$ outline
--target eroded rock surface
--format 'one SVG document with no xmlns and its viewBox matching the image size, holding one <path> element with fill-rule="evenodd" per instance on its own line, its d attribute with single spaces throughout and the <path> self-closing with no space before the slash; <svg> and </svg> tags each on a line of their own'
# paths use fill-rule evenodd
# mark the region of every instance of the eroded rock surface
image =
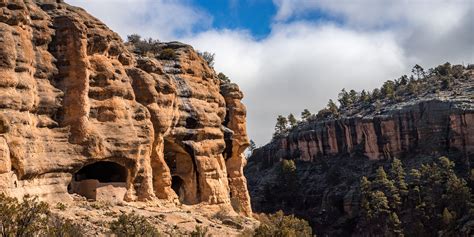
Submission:
<svg viewBox="0 0 474 237">
<path fill-rule="evenodd" d="M 205 203 L 214 204 L 231 204 L 231 200 L 238 211 L 246 215 L 252 215 L 243 169 L 245 162 L 241 152 L 249 145 L 245 127 L 245 106 L 240 102 L 242 94 L 236 85 L 224 84 L 216 76 L 215 72 L 190 46 L 176 42 L 162 43 L 159 47 L 174 49 L 176 59 L 164 60 L 137 56 L 130 52 L 119 36 L 98 20 L 79 8 L 60 2 L 37 2 L 0 2 L 0 112 L 0 188 L 14 197 L 26 194 L 38 195 L 44 199 L 68 199 L 72 182 L 88 179 L 97 179 L 102 182 L 124 180 L 126 188 L 125 201 L 158 199 L 189 204 Z M 116 163 L 125 168 L 126 174 L 115 174 L 109 170 L 99 170 L 93 165 L 99 161 Z M 101 175 L 78 172 L 89 165 Z"/>
<path fill-rule="evenodd" d="M 255 151 L 251 159 L 257 162 L 262 162 L 270 165 L 282 159 L 295 159 L 303 161 L 316 161 L 320 158 L 327 158 L 344 155 L 360 157 L 364 156 L 372 160 L 385 159 L 396 157 L 402 157 L 410 153 L 434 155 L 449 151 L 459 151 L 468 156 L 474 155 L 474 111 L 472 99 L 450 100 L 432 99 L 422 100 L 406 104 L 399 108 L 389 109 L 376 115 L 347 117 L 333 120 L 309 122 L 291 131 L 287 136 L 276 138 L 270 143 Z"/>
</svg>

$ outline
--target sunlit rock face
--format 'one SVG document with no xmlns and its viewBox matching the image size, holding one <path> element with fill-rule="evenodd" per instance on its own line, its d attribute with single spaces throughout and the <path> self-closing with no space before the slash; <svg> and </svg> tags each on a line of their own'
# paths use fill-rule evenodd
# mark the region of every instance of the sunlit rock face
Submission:
<svg viewBox="0 0 474 237">
<path fill-rule="evenodd" d="M 245 107 L 240 101 L 243 95 L 235 84 L 220 82 L 213 70 L 190 46 L 176 42 L 159 44 L 162 49 L 172 49 L 177 57 L 170 60 L 160 60 L 153 57 L 140 57 L 131 52 L 118 35 L 97 19 L 80 9 L 61 2 L 55 3 L 4 3 L 0 4 L 0 122 L 0 188 L 14 197 L 29 194 L 37 195 L 44 199 L 59 199 L 70 198 L 70 193 L 79 190 L 96 191 L 106 183 L 111 183 L 111 192 L 128 201 L 138 201 L 157 199 L 188 204 L 206 203 L 211 204 L 231 204 L 242 214 L 251 215 L 250 203 L 243 171 L 245 160 L 241 153 L 248 145 L 245 124 Z"/>
<path fill-rule="evenodd" d="M 323 121 L 316 121 L 307 123 L 291 131 L 287 136 L 276 138 L 270 143 L 254 152 L 251 161 L 260 162 L 270 165 L 282 159 L 293 159 L 305 161 L 316 161 L 320 158 L 327 158 L 344 155 L 349 156 L 366 157 L 372 160 L 402 157 L 410 153 L 434 155 L 452 151 L 459 151 L 468 156 L 474 154 L 474 111 L 471 100 L 433 100 L 423 100 L 406 103 L 395 109 L 388 109 L 382 113 L 365 116 L 355 116 Z"/>
</svg>

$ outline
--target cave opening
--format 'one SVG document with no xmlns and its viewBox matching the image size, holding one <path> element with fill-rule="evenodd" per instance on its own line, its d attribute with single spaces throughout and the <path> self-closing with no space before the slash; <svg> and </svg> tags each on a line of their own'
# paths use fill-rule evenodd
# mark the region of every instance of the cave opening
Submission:
<svg viewBox="0 0 474 237">
<path fill-rule="evenodd" d="M 100 161 L 85 166 L 74 174 L 71 182 L 68 186 L 68 192 L 78 194 L 87 198 L 95 200 L 99 199 L 104 200 L 123 200 L 126 190 L 126 186 L 128 171 L 125 167 L 117 163 L 108 161 Z"/>
<path fill-rule="evenodd" d="M 101 161 L 86 166 L 79 170 L 74 176 L 74 181 L 80 181 L 89 179 L 93 179 L 97 180 L 102 183 L 117 182 L 126 182 L 127 175 L 127 171 L 125 167 L 114 162 L 105 161 Z"/>
<path fill-rule="evenodd" d="M 179 176 L 175 175 L 173 176 L 172 177 L 172 184 L 171 186 L 174 191 L 178 196 L 179 200 L 181 201 L 184 196 L 184 192 L 183 181 Z"/>
<path fill-rule="evenodd" d="M 173 141 L 165 139 L 164 144 L 164 160 L 170 171 L 171 181 L 171 187 L 173 191 L 177 194 L 180 202 L 184 204 L 194 204 L 198 202 L 197 191 L 197 182 L 196 171 L 193 159 L 189 153 L 181 146 Z"/>
</svg>

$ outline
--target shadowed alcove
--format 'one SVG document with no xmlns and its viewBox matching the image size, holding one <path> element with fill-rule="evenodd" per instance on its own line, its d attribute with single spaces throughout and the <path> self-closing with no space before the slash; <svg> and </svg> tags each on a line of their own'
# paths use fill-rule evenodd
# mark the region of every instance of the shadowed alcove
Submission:
<svg viewBox="0 0 474 237">
<path fill-rule="evenodd" d="M 164 146 L 164 158 L 166 163 L 170 170 L 170 175 L 172 176 L 172 180 L 171 187 L 178 196 L 181 203 L 186 204 L 194 204 L 198 202 L 197 195 L 197 186 L 196 173 L 194 165 L 192 158 L 189 153 L 185 151 L 182 147 L 175 143 L 171 141 L 165 139 Z"/>
<path fill-rule="evenodd" d="M 123 200 L 126 190 L 126 185 L 128 173 L 127 169 L 123 166 L 117 163 L 108 161 L 101 161 L 84 166 L 74 174 L 71 183 L 68 187 L 68 192 L 78 194 L 87 198 L 95 200 L 99 199 L 104 200 Z"/>
</svg>

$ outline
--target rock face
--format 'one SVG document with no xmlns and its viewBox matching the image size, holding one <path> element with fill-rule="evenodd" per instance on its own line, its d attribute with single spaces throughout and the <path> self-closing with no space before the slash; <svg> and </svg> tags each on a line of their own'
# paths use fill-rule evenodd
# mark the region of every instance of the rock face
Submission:
<svg viewBox="0 0 474 237">
<path fill-rule="evenodd" d="M 172 49 L 177 56 L 171 60 L 162 60 L 134 55 L 122 41 L 119 36 L 98 20 L 81 9 L 62 3 L 19 3 L 0 2 L 0 117 L 0 188 L 14 197 L 26 194 L 38 195 L 44 199 L 60 199 L 69 198 L 69 193 L 78 182 L 95 179 L 100 183 L 123 183 L 126 188 L 124 199 L 129 201 L 157 199 L 186 203 L 233 204 L 243 214 L 252 215 L 243 169 L 245 161 L 241 153 L 248 145 L 245 124 L 245 106 L 240 102 L 242 94 L 236 85 L 221 82 L 210 67 L 190 46 L 175 42 L 159 44 L 161 48 Z"/>
<path fill-rule="evenodd" d="M 399 84 L 392 97 L 379 97 L 362 100 L 345 107 L 339 107 L 336 112 L 330 111 L 328 116 L 324 111 L 276 135 L 271 142 L 253 151 L 245 170 L 253 208 L 257 212 L 271 213 L 280 210 L 307 219 L 318 236 L 352 236 L 357 230 L 355 224 L 360 216 L 361 189 L 360 181 L 363 176 L 372 178 L 376 175 L 376 171 L 381 165 L 388 171 L 394 157 L 402 161 L 406 172 L 419 168 L 424 164 L 430 163 L 442 156 L 447 156 L 455 163 L 456 172 L 473 186 L 471 173 L 474 169 L 474 67 L 444 65 L 437 67 L 438 72 L 412 82 L 411 86 L 415 85 L 420 89 L 409 91 L 409 84 Z M 293 160 L 295 169 L 291 172 L 284 169 L 282 159 Z M 451 72 L 442 74 L 442 68 L 448 68 Z M 282 187 L 282 183 L 289 183 L 293 185 Z"/>
<path fill-rule="evenodd" d="M 377 115 L 348 117 L 335 120 L 330 120 L 305 124 L 291 131 L 288 136 L 274 139 L 271 143 L 255 151 L 252 160 L 270 165 L 282 159 L 294 159 L 311 162 L 321 158 L 326 158 L 334 156 L 349 155 L 364 156 L 372 160 L 385 159 L 396 157 L 402 157 L 410 153 L 435 155 L 447 151 L 459 151 L 468 156 L 474 155 L 474 111 L 471 100 L 422 100 L 417 102 L 408 104 L 396 109 L 391 109 Z"/>
</svg>

